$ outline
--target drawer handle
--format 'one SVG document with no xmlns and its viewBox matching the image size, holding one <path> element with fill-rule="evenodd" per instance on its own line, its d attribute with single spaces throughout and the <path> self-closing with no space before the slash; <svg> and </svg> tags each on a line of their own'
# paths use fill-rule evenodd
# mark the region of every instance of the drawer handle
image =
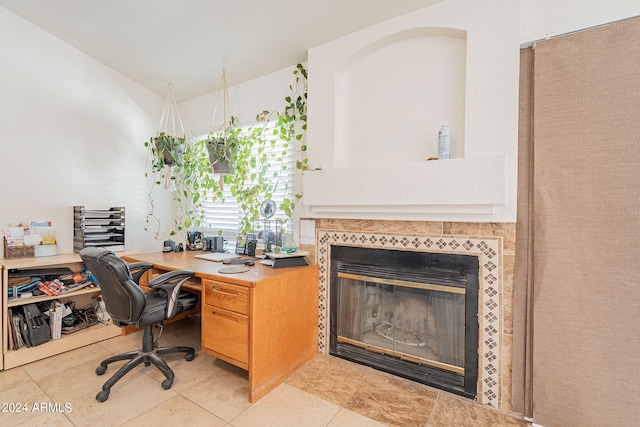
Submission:
<svg viewBox="0 0 640 427">
<path fill-rule="evenodd" d="M 214 287 L 212 288 L 213 292 L 233 296 L 238 296 L 238 293 L 236 292 L 230 292 L 225 290 L 221 290 L 218 288 Z"/>
<path fill-rule="evenodd" d="M 232 316 L 227 315 L 219 312 L 213 311 L 210 313 L 214 316 L 216 316 L 224 319 L 229 320 L 236 322 L 238 322 L 238 319 Z"/>
</svg>

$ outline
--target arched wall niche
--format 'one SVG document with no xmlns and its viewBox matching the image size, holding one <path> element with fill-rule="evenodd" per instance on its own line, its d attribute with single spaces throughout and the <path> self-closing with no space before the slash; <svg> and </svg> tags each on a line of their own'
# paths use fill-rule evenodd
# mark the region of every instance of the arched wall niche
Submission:
<svg viewBox="0 0 640 427">
<path fill-rule="evenodd" d="M 335 100 L 336 115 L 334 165 L 338 167 L 371 166 L 394 164 L 425 159 L 437 156 L 437 132 L 443 122 L 448 124 L 452 137 L 452 158 L 464 157 L 466 69 L 466 31 L 442 27 L 420 27 L 393 33 L 374 41 L 347 59 L 336 69 Z"/>
<path fill-rule="evenodd" d="M 517 183 L 517 141 L 519 54 L 519 4 L 511 0 L 493 0 L 487 3 L 468 0 L 448 0 L 378 24 L 310 49 L 308 54 L 309 82 L 307 148 L 309 164 L 322 169 L 303 174 L 304 208 L 307 217 L 485 222 L 515 222 Z M 425 162 L 437 154 L 437 131 L 445 120 L 451 129 L 454 159 Z M 435 52 L 428 51 L 440 42 L 447 47 Z M 430 82 L 439 82 L 430 92 L 423 88 Z"/>
</svg>

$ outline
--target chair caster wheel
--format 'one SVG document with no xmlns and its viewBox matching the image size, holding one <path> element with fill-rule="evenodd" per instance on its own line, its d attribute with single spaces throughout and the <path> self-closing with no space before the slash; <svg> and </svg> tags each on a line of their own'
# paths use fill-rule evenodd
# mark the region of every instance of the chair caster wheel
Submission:
<svg viewBox="0 0 640 427">
<path fill-rule="evenodd" d="M 101 390 L 96 396 L 96 400 L 99 402 L 103 402 L 107 400 L 109 396 L 110 392 L 111 391 L 105 390 Z"/>
<path fill-rule="evenodd" d="M 187 353 L 185 357 L 186 361 L 190 362 L 191 361 L 195 358 L 195 353 Z"/>
<path fill-rule="evenodd" d="M 166 379 L 162 382 L 162 386 L 164 390 L 166 390 L 170 389 L 173 383 L 173 379 Z"/>
<path fill-rule="evenodd" d="M 101 365 L 95 369 L 95 373 L 100 376 L 101 375 L 102 375 L 106 372 L 107 368 L 107 367 Z"/>
</svg>

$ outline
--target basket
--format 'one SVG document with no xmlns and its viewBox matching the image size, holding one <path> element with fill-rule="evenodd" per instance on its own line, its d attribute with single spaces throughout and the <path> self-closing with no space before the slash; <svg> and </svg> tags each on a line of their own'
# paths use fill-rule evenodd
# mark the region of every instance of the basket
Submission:
<svg viewBox="0 0 640 427">
<path fill-rule="evenodd" d="M 6 238 L 4 238 L 4 259 L 21 258 L 29 258 L 35 256 L 35 246 L 27 246 L 23 245 L 19 246 L 8 246 Z"/>
</svg>

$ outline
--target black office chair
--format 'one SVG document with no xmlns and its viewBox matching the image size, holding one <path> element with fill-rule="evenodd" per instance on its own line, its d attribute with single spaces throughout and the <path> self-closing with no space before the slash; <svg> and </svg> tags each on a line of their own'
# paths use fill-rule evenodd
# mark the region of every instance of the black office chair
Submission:
<svg viewBox="0 0 640 427">
<path fill-rule="evenodd" d="M 140 262 L 128 264 L 112 252 L 104 249 L 93 247 L 82 249 L 80 253 L 81 258 L 100 286 L 106 310 L 110 315 L 114 324 L 122 327 L 129 326 L 143 327 L 142 347 L 140 351 L 128 352 L 105 359 L 95 371 L 97 375 L 103 375 L 111 362 L 130 360 L 116 372 L 103 386 L 95 398 L 101 403 L 108 399 L 111 387 L 127 373 L 141 363 L 154 365 L 167 377 L 161 384 L 165 390 L 171 388 L 174 380 L 174 373 L 160 355 L 177 352 L 186 352 L 186 361 L 192 361 L 196 354 L 193 347 L 174 347 L 158 348 L 157 345 L 162 333 L 162 323 L 183 312 L 195 307 L 198 299 L 196 295 L 180 290 L 183 283 L 195 273 L 191 271 L 183 270 L 172 271 L 158 276 L 149 281 L 148 286 L 152 289 L 145 293 L 139 286 L 139 279 L 153 264 Z M 158 325 L 160 329 L 159 339 L 154 342 L 153 325 Z"/>
</svg>

